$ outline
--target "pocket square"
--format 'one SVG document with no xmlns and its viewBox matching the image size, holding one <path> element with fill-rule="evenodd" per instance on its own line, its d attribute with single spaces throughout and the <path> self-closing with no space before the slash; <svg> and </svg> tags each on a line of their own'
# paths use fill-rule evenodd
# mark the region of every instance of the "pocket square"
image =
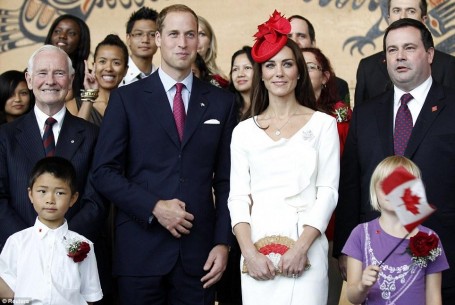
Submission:
<svg viewBox="0 0 455 305">
<path fill-rule="evenodd" d="M 206 121 L 205 120 L 204 124 L 220 124 L 220 121 L 216 119 L 210 119 Z"/>
</svg>

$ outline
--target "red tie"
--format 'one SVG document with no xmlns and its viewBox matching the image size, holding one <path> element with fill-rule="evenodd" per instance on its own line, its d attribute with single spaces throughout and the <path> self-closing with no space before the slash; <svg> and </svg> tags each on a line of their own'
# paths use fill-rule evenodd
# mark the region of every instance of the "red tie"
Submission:
<svg viewBox="0 0 455 305">
<path fill-rule="evenodd" d="M 394 149 L 395 155 L 403 155 L 406 148 L 412 131 L 413 125 L 412 115 L 411 114 L 407 104 L 413 99 L 412 94 L 406 93 L 401 97 L 400 102 L 401 104 L 398 110 L 395 121 L 394 145 Z"/>
<path fill-rule="evenodd" d="M 45 128 L 43 136 L 43 144 L 45 152 L 46 157 L 53 156 L 54 156 L 55 152 L 55 145 L 54 134 L 52 129 L 53 125 L 57 122 L 54 118 L 50 117 L 46 119 L 45 124 Z"/>
<path fill-rule="evenodd" d="M 186 116 L 185 109 L 182 96 L 182 90 L 184 86 L 183 83 L 176 83 L 176 93 L 174 97 L 173 104 L 173 113 L 177 129 L 179 136 L 180 141 L 182 141 L 184 129 L 185 120 Z"/>
</svg>

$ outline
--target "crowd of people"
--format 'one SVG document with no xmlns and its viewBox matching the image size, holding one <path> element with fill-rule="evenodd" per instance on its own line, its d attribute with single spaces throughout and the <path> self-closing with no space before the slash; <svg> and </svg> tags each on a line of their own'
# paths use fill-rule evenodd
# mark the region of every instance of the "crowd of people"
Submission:
<svg viewBox="0 0 455 305">
<path fill-rule="evenodd" d="M 44 44 L 31 55 L 25 69 L 6 71 L 0 77 L 0 299 L 10 301 L 15 298 L 35 304 L 114 304 L 127 305 L 162 304 L 220 305 L 291 304 L 338 305 L 344 279 L 346 283 L 346 299 L 355 304 L 438 305 L 455 303 L 455 245 L 451 240 L 455 211 L 455 146 L 450 139 L 455 139 L 455 57 L 435 50 L 432 35 L 425 25 L 428 16 L 426 0 L 388 0 L 388 26 L 383 37 L 383 51 L 363 59 L 358 66 L 354 105 L 351 105 L 347 83 L 336 75 L 329 58 L 317 47 L 315 28 L 307 18 L 296 14 L 287 18 L 277 11 L 258 27 L 252 46 L 241 46 L 232 56 L 228 76 L 217 64 L 217 37 L 209 22 L 186 5 L 169 5 L 159 12 L 145 6 L 134 12 L 126 23 L 126 40 L 109 33 L 94 49 L 93 62 L 89 62 L 90 30 L 84 21 L 73 15 L 62 15 L 53 22 Z M 384 180 L 399 167 L 425 182 L 428 201 L 438 209 L 424 223 L 407 232 L 382 188 Z M 422 235 L 432 239 L 433 245 L 417 262 L 409 248 L 411 239 Z M 152 63 L 159 48 L 160 67 Z"/>
</svg>

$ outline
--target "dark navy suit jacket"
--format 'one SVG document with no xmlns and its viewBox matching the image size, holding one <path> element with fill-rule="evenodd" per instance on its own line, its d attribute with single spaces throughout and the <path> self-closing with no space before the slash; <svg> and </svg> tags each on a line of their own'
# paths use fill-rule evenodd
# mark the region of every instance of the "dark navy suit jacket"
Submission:
<svg viewBox="0 0 455 305">
<path fill-rule="evenodd" d="M 14 233 L 34 225 L 37 215 L 29 199 L 27 191 L 29 176 L 34 165 L 45 156 L 41 135 L 34 111 L 30 111 L 29 113 L 11 122 L 0 127 L 0 248 L 2 248 L 7 238 Z M 91 239 L 95 237 L 97 231 L 102 225 L 104 214 L 104 205 L 89 183 L 87 183 L 92 157 L 98 134 L 98 127 L 72 115 L 67 110 L 57 142 L 55 155 L 68 159 L 75 166 L 78 182 L 79 199 L 73 207 L 69 209 L 66 216 L 70 229 Z"/>
<path fill-rule="evenodd" d="M 455 90 L 441 85 L 433 81 L 432 86 L 416 121 L 404 155 L 417 164 L 422 173 L 422 178 L 426 188 L 428 202 L 436 206 L 437 210 L 424 224 L 435 231 L 440 237 L 450 265 L 455 266 L 455 244 L 453 240 L 455 233 Z M 385 158 L 394 154 L 393 145 L 393 109 L 394 93 L 392 89 L 383 94 L 363 104 L 354 107 L 353 113 L 341 163 L 339 198 L 336 214 L 334 249 L 334 256 L 340 255 L 343 246 L 352 230 L 357 224 L 371 220 L 379 214 L 371 209 L 369 197 L 369 185 L 371 176 L 377 164 Z M 443 272 L 442 287 L 455 287 L 455 268 Z"/>
<path fill-rule="evenodd" d="M 170 272 L 180 256 L 184 268 L 187 273 L 197 276 L 204 275 L 203 266 L 211 249 L 218 244 L 230 244 L 232 237 L 227 201 L 229 190 L 230 166 L 230 146 L 231 134 L 236 122 L 236 112 L 234 104 L 234 96 L 230 93 L 194 78 L 186 119 L 183 139 L 180 143 L 171 108 L 159 75 L 155 72 L 149 77 L 113 91 L 102 123 L 94 159 L 94 181 L 96 189 L 118 208 L 115 222 L 116 240 L 115 245 L 114 274 L 126 276 L 149 276 L 162 275 Z M 156 219 L 148 223 L 155 205 L 160 199 L 167 200 L 177 198 L 186 203 L 186 210 L 195 216 L 190 234 L 175 239 Z M 220 124 L 206 124 L 211 122 Z"/>
</svg>

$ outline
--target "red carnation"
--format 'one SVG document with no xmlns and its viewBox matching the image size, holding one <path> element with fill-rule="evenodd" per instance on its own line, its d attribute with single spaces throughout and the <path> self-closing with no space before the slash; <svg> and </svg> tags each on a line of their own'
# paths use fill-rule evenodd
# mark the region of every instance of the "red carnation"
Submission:
<svg viewBox="0 0 455 305">
<path fill-rule="evenodd" d="M 86 242 L 82 242 L 78 241 L 71 245 L 69 249 L 68 256 L 72 258 L 74 262 L 78 263 L 79 262 L 83 261 L 87 256 L 87 255 L 90 251 L 90 245 Z"/>
<path fill-rule="evenodd" d="M 434 234 L 428 234 L 424 232 L 419 231 L 416 235 L 410 238 L 409 246 L 412 256 L 419 257 L 425 257 L 430 255 L 430 251 L 438 247 L 438 243 L 439 241 L 438 237 Z"/>
</svg>

